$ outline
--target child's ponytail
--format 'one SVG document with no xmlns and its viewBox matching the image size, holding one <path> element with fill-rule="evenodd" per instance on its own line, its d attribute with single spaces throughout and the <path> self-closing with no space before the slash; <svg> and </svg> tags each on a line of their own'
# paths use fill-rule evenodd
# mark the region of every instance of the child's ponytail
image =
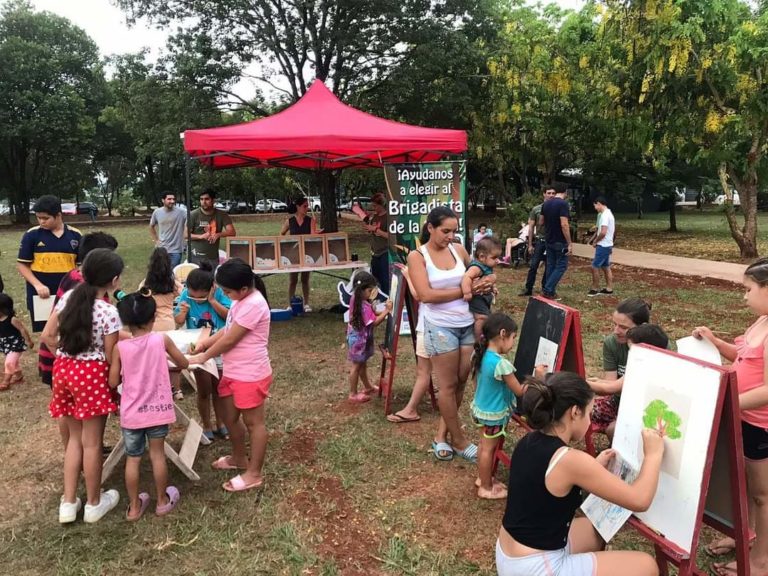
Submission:
<svg viewBox="0 0 768 576">
<path fill-rule="evenodd" d="M 365 328 L 362 311 L 364 299 L 362 293 L 367 289 L 372 288 L 377 286 L 377 281 L 369 272 L 360 271 L 354 276 L 353 285 L 353 304 L 350 313 L 350 324 L 354 330 L 361 330 Z"/>
<path fill-rule="evenodd" d="M 120 256 L 108 249 L 101 249 L 92 250 L 85 259 L 82 266 L 82 273 L 85 281 L 77 286 L 68 297 L 66 304 L 59 317 L 59 347 L 68 355 L 75 356 L 88 350 L 92 344 L 93 309 L 98 289 L 108 286 L 112 281 L 122 273 L 124 264 Z"/>
<path fill-rule="evenodd" d="M 479 373 L 482 363 L 483 357 L 488 347 L 489 342 L 498 336 L 504 331 L 509 335 L 517 333 L 518 327 L 514 319 L 503 313 L 493 313 L 488 316 L 483 324 L 481 342 L 476 342 L 474 346 L 475 350 L 472 361 L 472 375 L 475 379 Z"/>
</svg>

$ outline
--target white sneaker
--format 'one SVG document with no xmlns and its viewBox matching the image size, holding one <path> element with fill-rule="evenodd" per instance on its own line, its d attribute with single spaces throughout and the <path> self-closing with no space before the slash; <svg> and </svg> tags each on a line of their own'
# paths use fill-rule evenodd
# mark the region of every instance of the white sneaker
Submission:
<svg viewBox="0 0 768 576">
<path fill-rule="evenodd" d="M 82 505 L 80 498 L 76 498 L 75 503 L 64 502 L 62 495 L 59 508 L 59 522 L 63 524 L 73 522 L 76 520 L 77 514 L 80 510 Z"/>
<path fill-rule="evenodd" d="M 87 523 L 94 523 L 98 521 L 117 505 L 119 501 L 119 494 L 117 490 L 112 489 L 101 493 L 100 497 L 100 501 L 98 505 L 93 505 L 85 504 L 84 521 Z"/>
</svg>

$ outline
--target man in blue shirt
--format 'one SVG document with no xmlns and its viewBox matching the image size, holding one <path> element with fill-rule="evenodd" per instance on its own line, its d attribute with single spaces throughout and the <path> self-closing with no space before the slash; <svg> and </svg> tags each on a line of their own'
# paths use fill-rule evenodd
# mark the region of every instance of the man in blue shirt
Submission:
<svg viewBox="0 0 768 576">
<path fill-rule="evenodd" d="M 546 230 L 545 242 L 546 246 L 546 278 L 542 294 L 546 298 L 560 300 L 555 291 L 558 284 L 568 267 L 568 258 L 572 251 L 572 243 L 569 224 L 570 212 L 569 203 L 565 200 L 566 192 L 565 185 L 557 182 L 554 186 L 556 196 L 543 204 L 540 219 L 540 223 L 544 225 Z"/>
</svg>

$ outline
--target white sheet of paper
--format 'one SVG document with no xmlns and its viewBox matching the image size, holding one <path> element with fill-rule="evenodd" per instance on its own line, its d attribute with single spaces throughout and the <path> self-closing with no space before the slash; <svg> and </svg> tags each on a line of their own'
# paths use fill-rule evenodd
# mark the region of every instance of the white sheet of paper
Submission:
<svg viewBox="0 0 768 576">
<path fill-rule="evenodd" d="M 535 367 L 542 364 L 547 366 L 549 372 L 554 371 L 554 368 L 558 351 L 558 344 L 543 337 L 540 337 L 534 364 L 534 374 L 535 372 Z"/>
<path fill-rule="evenodd" d="M 196 343 L 200 338 L 202 329 L 191 329 L 189 330 L 183 329 L 182 329 L 163 332 L 168 335 L 183 355 L 184 354 L 189 354 L 191 344 Z"/>
<path fill-rule="evenodd" d="M 722 365 L 721 355 L 715 346 L 710 341 L 703 338 L 701 339 L 694 338 L 693 335 L 676 340 L 676 344 L 678 353 L 718 365 Z"/>
<path fill-rule="evenodd" d="M 38 322 L 43 321 L 47 321 L 53 311 L 54 303 L 54 297 L 53 295 L 48 298 L 44 299 L 36 295 L 33 295 L 33 313 L 34 321 Z"/>
<path fill-rule="evenodd" d="M 604 540 L 608 543 L 627 521 L 631 515 L 631 511 L 594 495 L 590 494 L 581 506 L 584 513 Z M 632 467 L 617 453 L 611 465 L 610 472 L 631 484 L 636 478 L 639 472 Z"/>
</svg>

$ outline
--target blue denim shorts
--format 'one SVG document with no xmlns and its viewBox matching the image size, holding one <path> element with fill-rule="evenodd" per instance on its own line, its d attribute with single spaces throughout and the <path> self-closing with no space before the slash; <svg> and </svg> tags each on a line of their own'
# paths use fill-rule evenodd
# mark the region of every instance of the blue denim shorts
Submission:
<svg viewBox="0 0 768 576">
<path fill-rule="evenodd" d="M 591 266 L 594 268 L 605 268 L 610 266 L 610 257 L 612 253 L 612 247 L 606 247 L 597 245 L 596 248 L 594 257 Z"/>
<path fill-rule="evenodd" d="M 509 557 L 503 551 L 500 543 L 497 539 L 496 548 L 496 563 L 498 576 L 527 576 L 540 575 L 563 576 L 593 576 L 597 571 L 597 563 L 595 554 L 590 552 L 571 555 L 569 542 L 564 549 L 549 551 L 544 551 L 526 556 L 518 557 Z"/>
<path fill-rule="evenodd" d="M 166 424 L 142 429 L 130 429 L 122 428 L 122 432 L 127 456 L 134 457 L 139 457 L 144 455 L 147 439 L 162 439 L 168 436 L 169 429 L 169 425 Z"/>
<path fill-rule="evenodd" d="M 459 328 L 455 328 L 436 326 L 424 318 L 424 347 L 429 357 L 455 351 L 462 347 L 474 345 L 474 340 L 473 324 Z"/>
</svg>

